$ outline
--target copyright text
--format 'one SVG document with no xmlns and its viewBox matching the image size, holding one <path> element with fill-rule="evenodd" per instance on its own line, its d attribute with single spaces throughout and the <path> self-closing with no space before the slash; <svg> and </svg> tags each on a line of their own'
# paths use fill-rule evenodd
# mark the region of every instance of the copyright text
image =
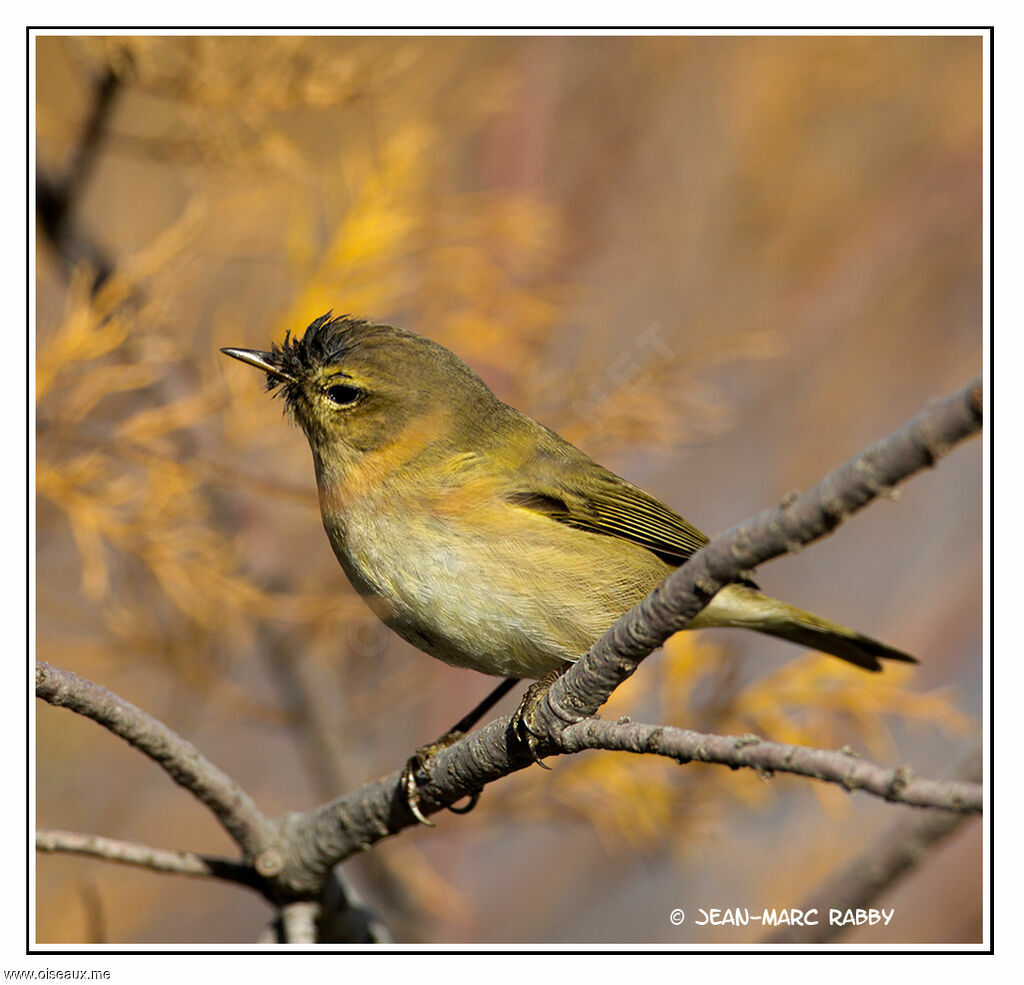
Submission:
<svg viewBox="0 0 1024 985">
<path fill-rule="evenodd" d="M 895 914 L 895 908 L 840 909 L 832 908 L 827 910 L 790 908 L 776 909 L 765 909 L 759 912 L 753 912 L 744 907 L 724 908 L 698 908 L 690 918 L 696 926 L 746 926 L 752 923 L 764 926 L 816 926 L 824 922 L 831 926 L 888 926 Z M 686 919 L 686 913 L 681 909 L 673 909 L 670 914 L 670 922 L 675 926 L 680 926 Z"/>
</svg>

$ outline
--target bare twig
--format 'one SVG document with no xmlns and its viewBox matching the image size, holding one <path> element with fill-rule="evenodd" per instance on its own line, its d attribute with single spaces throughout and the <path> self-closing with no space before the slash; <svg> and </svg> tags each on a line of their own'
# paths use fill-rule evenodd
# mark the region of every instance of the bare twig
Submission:
<svg viewBox="0 0 1024 985">
<path fill-rule="evenodd" d="M 76 832 L 53 830 L 39 830 L 36 834 L 36 849 L 41 852 L 74 854 L 148 869 L 157 872 L 221 879 L 259 889 L 263 882 L 251 866 L 233 860 L 189 852 L 155 848 L 143 844 Z"/>
<path fill-rule="evenodd" d="M 932 847 L 949 836 L 969 819 L 966 815 L 935 811 L 915 814 L 901 818 L 892 825 L 857 858 L 832 877 L 801 902 L 799 909 L 805 912 L 815 909 L 821 914 L 832 908 L 842 910 L 864 908 L 915 867 Z M 815 926 L 783 926 L 768 939 L 772 943 L 823 943 L 834 939 L 850 928 L 821 919 Z M 979 741 L 970 747 L 952 772 L 952 776 L 979 787 L 982 773 L 982 749 Z"/>
<path fill-rule="evenodd" d="M 912 421 L 826 477 L 807 494 L 757 516 L 712 541 L 616 623 L 539 701 L 530 723 L 545 753 L 572 752 L 591 747 L 656 752 L 684 761 L 697 760 L 812 776 L 909 804 L 939 807 L 950 813 L 979 810 L 981 793 L 976 784 L 916 780 L 904 769 L 892 770 L 838 753 L 764 742 L 760 739 L 700 735 L 685 730 L 587 720 L 648 653 L 681 628 L 725 585 L 760 563 L 818 539 L 871 500 L 936 460 L 981 427 L 981 385 L 977 380 L 947 400 L 928 407 Z M 239 787 L 162 724 L 93 683 L 44 665 L 37 665 L 37 692 L 45 699 L 89 715 L 161 763 L 175 778 L 211 807 L 247 853 L 266 882 L 265 895 L 288 904 L 318 899 L 335 864 L 415 822 L 406 804 L 398 771 L 311 811 L 268 822 Z M 433 813 L 533 761 L 509 730 L 510 718 L 502 718 L 441 752 L 432 761 L 432 780 L 420 789 L 420 809 Z M 308 936 L 312 909 L 295 910 L 296 934 Z"/>
<path fill-rule="evenodd" d="M 247 857 L 256 857 L 274 838 L 275 826 L 258 809 L 250 797 L 234 780 L 211 763 L 192 745 L 157 719 L 106 689 L 71 672 L 36 661 L 36 695 L 54 706 L 65 707 L 96 721 L 160 764 L 175 781 L 190 791 L 213 812 Z"/>
<path fill-rule="evenodd" d="M 755 736 L 726 736 L 700 733 L 685 729 L 636 723 L 609 722 L 591 718 L 568 727 L 560 735 L 561 750 L 571 753 L 587 749 L 603 749 L 662 755 L 683 763 L 702 762 L 722 764 L 735 768 L 748 767 L 766 774 L 780 772 L 806 776 L 837 784 L 850 791 L 863 790 L 892 801 L 914 806 L 936 808 L 956 814 L 982 811 L 983 791 L 980 783 L 917 779 L 908 767 L 889 768 L 867 761 L 845 751 L 833 751 L 767 741 Z"/>
<path fill-rule="evenodd" d="M 983 792 L 977 784 L 915 779 L 907 768 L 889 768 L 839 752 L 768 742 L 753 736 L 737 737 L 708 735 L 662 726 L 604 722 L 588 719 L 564 728 L 558 735 L 554 753 L 574 753 L 590 748 L 662 754 L 683 762 L 698 761 L 813 777 L 911 806 L 938 808 L 952 816 L 980 811 Z M 365 785 L 304 815 L 294 815 L 289 819 L 293 827 L 286 841 L 297 839 L 320 852 L 319 860 L 307 853 L 303 864 L 288 860 L 290 885 L 298 892 L 309 878 L 315 881 L 316 868 L 341 861 L 405 827 L 416 824 L 404 802 L 399 786 L 400 770 L 385 778 Z M 432 781 L 420 789 L 420 809 L 429 815 L 496 780 L 532 763 L 509 737 L 509 717 L 503 717 L 441 752 L 432 761 Z"/>
</svg>

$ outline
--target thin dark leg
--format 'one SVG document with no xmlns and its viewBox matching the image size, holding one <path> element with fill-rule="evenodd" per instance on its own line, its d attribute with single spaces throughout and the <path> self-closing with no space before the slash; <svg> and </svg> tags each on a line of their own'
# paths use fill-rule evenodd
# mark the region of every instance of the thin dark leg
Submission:
<svg viewBox="0 0 1024 985">
<path fill-rule="evenodd" d="M 491 693 L 449 730 L 449 732 L 467 732 L 495 705 L 513 688 L 519 683 L 520 679 L 509 678 L 502 681 Z"/>
<path fill-rule="evenodd" d="M 401 784 L 408 807 L 417 820 L 424 825 L 433 826 L 420 810 L 416 776 L 417 772 L 422 772 L 429 778 L 429 760 L 435 753 L 459 740 L 496 704 L 520 681 L 512 678 L 504 680 L 486 697 L 437 741 L 417 750 L 406 764 L 402 774 Z M 479 792 L 470 795 L 469 804 L 463 807 L 448 807 L 455 813 L 468 813 L 475 805 L 479 798 Z"/>
</svg>

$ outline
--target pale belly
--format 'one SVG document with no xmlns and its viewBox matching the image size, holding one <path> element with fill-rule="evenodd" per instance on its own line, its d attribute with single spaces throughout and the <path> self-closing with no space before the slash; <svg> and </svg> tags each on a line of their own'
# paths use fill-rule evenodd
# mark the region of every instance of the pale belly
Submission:
<svg viewBox="0 0 1024 985">
<path fill-rule="evenodd" d="M 328 527 L 329 538 L 351 582 L 385 624 L 421 650 L 448 663 L 497 676 L 536 678 L 582 655 L 610 625 L 665 577 L 670 568 L 650 552 L 621 540 L 575 530 L 543 517 L 517 527 L 517 536 L 478 535 L 472 526 L 451 524 L 437 518 L 418 524 L 398 523 L 377 513 L 342 531 Z"/>
</svg>

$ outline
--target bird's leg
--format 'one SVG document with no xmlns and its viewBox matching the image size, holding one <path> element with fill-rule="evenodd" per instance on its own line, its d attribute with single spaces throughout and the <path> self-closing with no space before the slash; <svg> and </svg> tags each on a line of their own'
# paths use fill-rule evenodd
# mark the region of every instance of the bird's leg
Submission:
<svg viewBox="0 0 1024 985">
<path fill-rule="evenodd" d="M 419 822 L 427 826 L 435 826 L 420 810 L 417 777 L 421 772 L 429 783 L 431 777 L 429 762 L 434 755 L 458 741 L 499 701 L 518 683 L 519 679 L 510 678 L 503 681 L 484 699 L 436 741 L 418 748 L 406 763 L 401 775 L 400 784 L 410 811 Z M 449 805 L 448 809 L 456 813 L 465 814 L 474 808 L 481 793 L 477 791 L 470 795 L 469 803 L 461 808 Z"/>
<path fill-rule="evenodd" d="M 573 665 L 567 661 L 560 668 L 549 672 L 529 686 L 511 720 L 510 727 L 514 734 L 527 749 L 533 761 L 544 769 L 552 769 L 542 761 L 537 750 L 537 739 L 529 726 L 529 720 L 537 704 L 554 682 Z"/>
</svg>

